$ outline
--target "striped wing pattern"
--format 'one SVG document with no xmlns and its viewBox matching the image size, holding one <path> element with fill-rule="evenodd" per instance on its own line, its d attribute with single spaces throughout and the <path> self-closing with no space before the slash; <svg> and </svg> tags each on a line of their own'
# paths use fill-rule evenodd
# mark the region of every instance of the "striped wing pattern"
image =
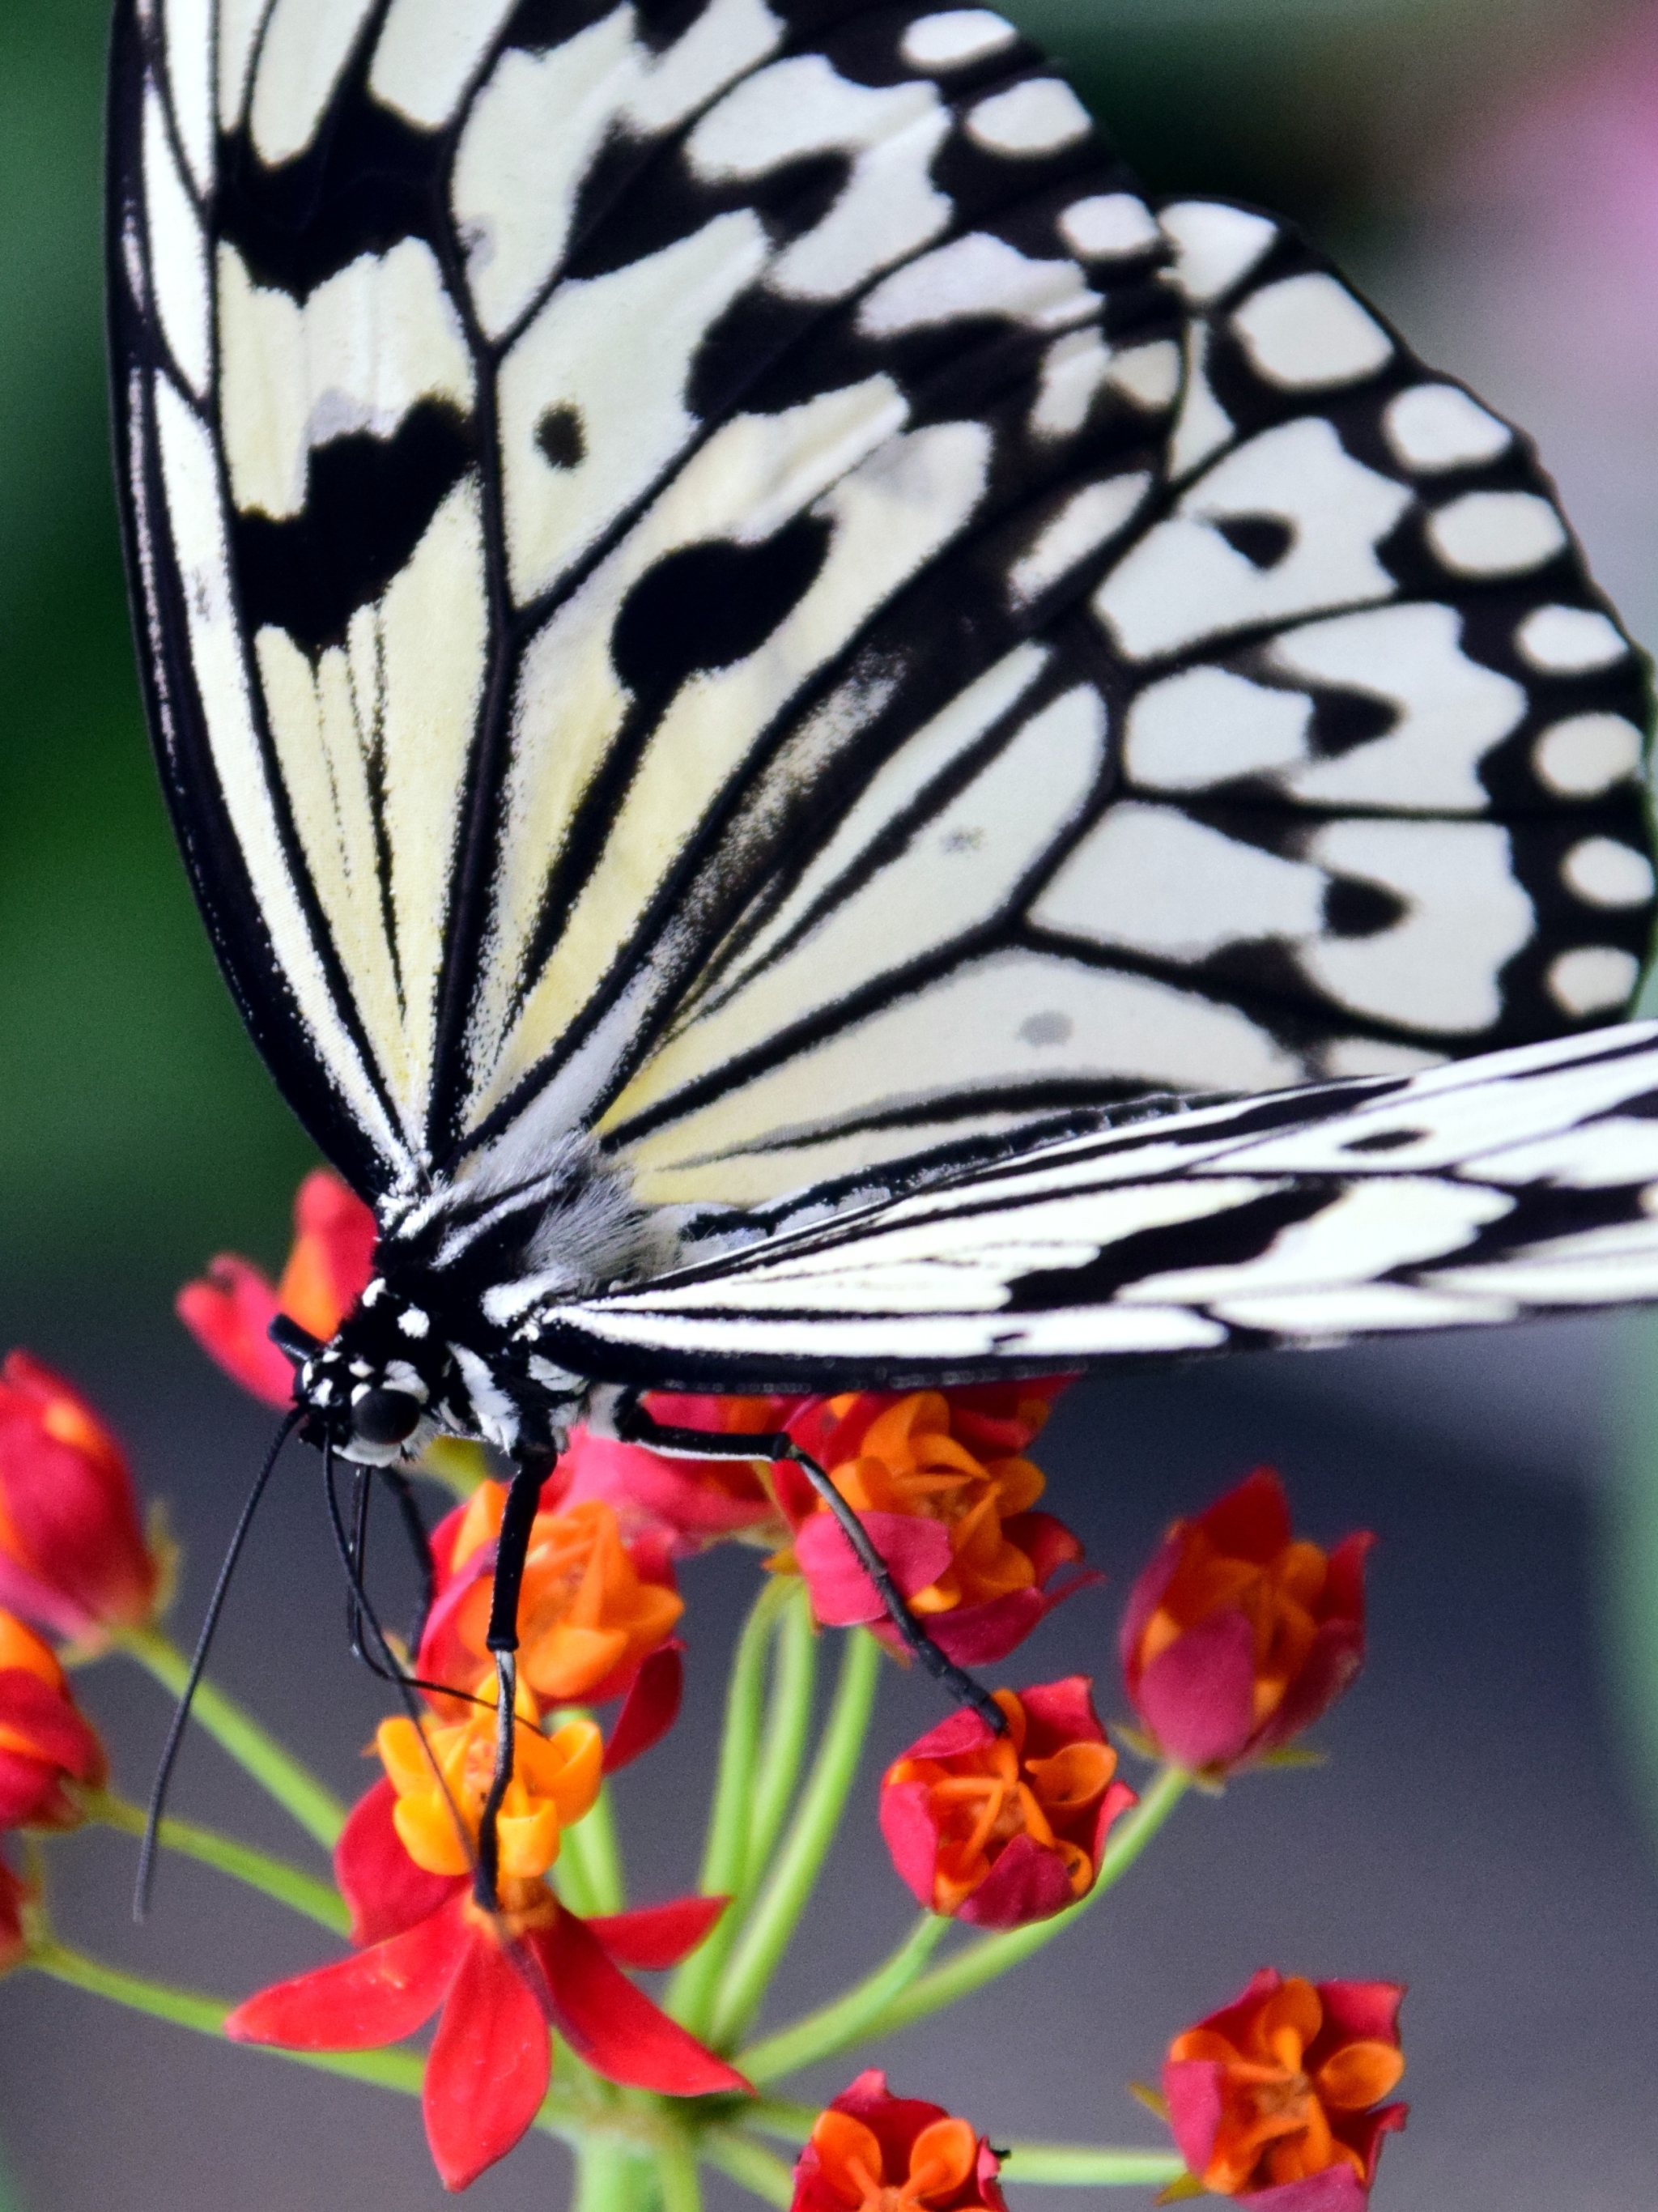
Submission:
<svg viewBox="0 0 1658 2212">
<path fill-rule="evenodd" d="M 495 1187 L 590 1127 L 647 1206 L 748 1208 L 954 1145 L 1005 1147 L 1146 1089 L 1245 1091 L 1408 1069 L 1600 1023 L 1626 1003 L 1653 911 L 1640 802 L 1645 679 L 1582 564 L 1525 443 L 1454 383 L 1430 375 L 1299 240 L 1264 216 L 1206 201 L 1150 207 L 1045 61 L 988 10 L 743 0 L 604 8 L 601 0 L 128 0 L 118 13 L 112 131 L 112 299 L 123 485 L 152 715 L 179 831 L 221 957 L 262 1048 L 321 1146 L 368 1195 L 483 1172 Z"/>
<path fill-rule="evenodd" d="M 706 1257 L 660 1280 L 548 1312 L 539 1338 L 546 1352 L 581 1372 L 617 1382 L 817 1389 L 853 1370 L 871 1384 L 935 1382 L 1011 1368 L 1032 1373 L 1107 1358 L 1155 1358 L 1498 1322 L 1658 1297 L 1658 1022 L 1489 1054 L 1409 1078 L 1373 1078 L 1155 1115 L 1129 1128 L 1072 1133 L 842 1211 L 756 1212 L 737 1234 L 727 1223 Z"/>
</svg>

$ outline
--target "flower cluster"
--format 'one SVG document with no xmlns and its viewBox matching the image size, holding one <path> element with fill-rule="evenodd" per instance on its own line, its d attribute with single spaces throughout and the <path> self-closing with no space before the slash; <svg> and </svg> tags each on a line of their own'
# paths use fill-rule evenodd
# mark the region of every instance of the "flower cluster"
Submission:
<svg viewBox="0 0 1658 2212">
<path fill-rule="evenodd" d="M 376 1732 L 380 1779 L 319 1830 L 317 1788 L 214 1691 L 219 1738 L 334 1847 L 337 1894 L 199 1828 L 161 1836 L 337 1925 L 343 1903 L 349 1954 L 246 1998 L 224 2020 L 230 2038 L 323 2055 L 382 2047 L 432 2028 L 420 2079 L 427 2136 L 444 2185 L 463 2189 L 570 2097 L 666 2098 L 693 2116 L 649 2121 L 666 2142 L 734 2125 L 751 2090 L 738 2043 L 824 1817 L 851 1790 L 858 1746 L 832 1715 L 780 1860 L 770 1863 L 811 1720 L 811 1638 L 829 1628 L 865 1629 L 902 1658 L 904 1646 L 826 1500 L 798 1460 L 675 1458 L 578 1429 L 543 1486 L 521 1574 L 512 1771 L 501 1771 L 490 1609 L 507 1491 L 480 1474 L 428 1467 L 463 1496 L 430 1531 L 431 1596 L 402 1711 Z M 1296 1534 L 1278 1477 L 1260 1468 L 1203 1512 L 1179 1522 L 1131 1588 L 1121 1631 L 1121 1682 L 1135 1718 L 1117 1735 L 1162 1766 L 1144 1801 L 1127 1784 L 1084 1674 L 995 1691 L 999 1729 L 970 1707 L 951 1713 L 887 1766 L 878 1817 L 896 1869 L 926 1916 L 901 1957 L 911 1972 L 952 1921 L 986 1941 L 1055 1923 L 1111 1886 L 1193 1778 L 1212 1785 L 1284 1749 L 1351 1682 L 1363 1657 L 1365 1534 L 1325 1549 Z M 1056 1604 L 1101 1582 L 1072 1530 L 1041 1507 L 1046 1480 L 1028 1454 L 1067 1378 L 934 1389 L 756 1398 L 652 1394 L 647 1408 L 666 1427 L 794 1445 L 859 1517 L 914 1618 L 957 1664 L 995 1664 L 1029 1640 Z M 114 1435 L 69 1383 L 20 1352 L 0 1369 L 0 1820 L 41 1837 L 90 1818 L 143 1824 L 108 1789 L 106 1754 L 70 1695 L 63 1661 L 125 1650 L 175 1682 L 184 1664 L 158 1631 L 172 1565 L 165 1543 L 143 1536 L 130 1469 Z M 1097 2154 L 1165 2166 L 1173 2195 L 1209 2191 L 1272 2212 L 1363 2212 L 1385 2136 L 1404 2124 L 1395 1984 L 1297 1980 L 1263 1970 L 1239 1997 L 1174 2039 L 1159 2099 L 1178 2153 Z M 673 1725 L 683 1691 L 681 1564 L 730 1539 L 766 1547 L 754 1632 L 776 1636 L 768 1690 L 734 1691 L 701 1893 L 624 1911 L 604 1784 Z M 999 2154 L 972 2123 L 863 2073 L 817 2116 L 794 2171 L 794 2212 L 1002 2212 Z M 333 1333 L 371 1276 L 374 1217 L 337 1177 L 319 1170 L 297 1194 L 295 1244 L 279 1282 L 228 1255 L 179 1297 L 185 1323 L 228 1374 L 266 1401 L 288 1403 L 291 1371 L 267 1334 L 279 1310 L 320 1337 Z M 54 1956 L 35 1890 L 0 1861 L 0 1967 Z M 834 2006 L 751 2049 L 756 2080 L 836 2048 Z M 872 2023 L 905 1986 L 890 1962 L 846 2014 Z M 659 2003 L 630 1978 L 700 1957 Z M 607 1732 L 580 1707 L 614 1705 Z"/>
</svg>

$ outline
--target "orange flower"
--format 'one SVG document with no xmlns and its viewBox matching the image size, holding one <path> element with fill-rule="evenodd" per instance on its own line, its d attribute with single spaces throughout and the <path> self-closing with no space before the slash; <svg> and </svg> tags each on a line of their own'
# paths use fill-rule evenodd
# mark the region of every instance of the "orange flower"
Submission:
<svg viewBox="0 0 1658 2212">
<path fill-rule="evenodd" d="M 668 1639 L 684 1607 L 671 1584 L 665 1547 L 654 1559 L 639 1544 L 631 1552 L 622 1540 L 613 1508 L 599 1499 L 587 1499 L 563 1512 L 542 1510 L 533 1522 L 519 1605 L 519 1677 L 541 1697 L 554 1703 L 610 1697 L 624 1690 L 645 1659 Z M 504 1486 L 488 1481 L 434 1533 L 439 1592 L 422 1647 L 421 1670 L 430 1680 L 466 1685 L 489 1658 L 485 1640 L 491 1601 L 491 1578 L 506 1495 Z"/>
<path fill-rule="evenodd" d="M 1294 1535 L 1283 1487 L 1274 1471 L 1262 1467 L 1194 1519 L 1181 1521 L 1133 1588 L 1119 1642 L 1127 1694 L 1164 1755 L 1193 1771 L 1226 1771 L 1283 1744 L 1314 1722 L 1348 1687 L 1361 1667 L 1364 1650 L 1364 1559 L 1373 1538 L 1356 1532 L 1329 1553 Z"/>
<path fill-rule="evenodd" d="M 1016 1647 L 1054 1605 L 1096 1577 L 1076 1577 L 1058 1593 L 1046 1588 L 1060 1567 L 1081 1559 L 1082 1546 L 1054 1516 L 1031 1510 L 1045 1489 L 1045 1476 L 1023 1452 L 1047 1419 L 1052 1399 L 1068 1378 L 901 1394 L 865 1392 L 807 1402 L 788 1422 L 789 1433 L 825 1468 L 836 1488 L 859 1515 L 914 1613 L 946 1655 L 961 1664 L 993 1664 Z M 799 1469 L 784 1464 L 774 1471 L 778 1493 L 795 1532 L 793 1549 L 773 1564 L 799 1568 L 807 1580 L 817 1618 L 827 1626 L 881 1621 L 884 1609 L 833 1518 Z"/>
<path fill-rule="evenodd" d="M 268 1336 L 270 1323 L 280 1311 L 325 1342 L 333 1335 L 369 1281 L 376 1226 L 372 1211 L 333 1171 L 319 1168 L 305 1177 L 295 1196 L 295 1237 L 280 1282 L 274 1285 L 255 1265 L 234 1255 L 217 1255 L 210 1264 L 206 1278 L 185 1285 L 174 1301 L 178 1315 L 209 1355 L 243 1387 L 274 1407 L 287 1407 L 292 1401 L 293 1367 Z"/>
<path fill-rule="evenodd" d="M 131 1472 L 119 1443 L 88 1401 L 56 1373 L 23 1351 L 13 1351 L 0 1369 L 0 1602 L 56 1636 L 84 1640 L 110 1629 L 138 1625 L 153 1616 L 163 1595 L 167 1560 L 145 1545 Z"/>
<path fill-rule="evenodd" d="M 931 2103 L 891 2096 L 884 2073 L 872 2069 L 859 2077 L 821 2113 L 797 2164 L 792 2212 L 964 2212 L 964 2208 L 983 2208 L 983 2212 L 1006 2212 L 997 2182 L 998 2156 L 968 2122 Z"/>
<path fill-rule="evenodd" d="M 107 1762 L 98 1736 L 72 1701 L 63 1669 L 53 1652 L 34 1632 L 10 1614 L 0 1611 L 0 1828 L 30 1826 L 64 1829 L 78 1825 L 84 1814 L 64 1786 L 67 1780 L 100 1786 L 106 1777 Z"/>
<path fill-rule="evenodd" d="M 1209 2191 L 1244 2200 L 1266 2212 L 1360 2212 L 1374 2179 L 1383 2135 L 1404 2127 L 1407 2106 L 1382 2104 L 1406 2070 L 1396 2021 L 1403 1988 L 1388 1983 L 1332 1982 L 1315 1984 L 1266 1968 L 1257 1973 L 1237 1999 L 1174 2039 L 1162 2076 L 1170 2127 L 1187 2166 Z"/>
<path fill-rule="evenodd" d="M 392 1818 L 398 1835 L 414 1865 L 432 1875 L 465 1875 L 472 1867 L 484 1803 L 491 1785 L 495 1754 L 495 1713 L 488 1702 L 466 1708 L 466 1718 L 452 1724 L 395 1717 L 380 1723 L 375 1746 L 397 1796 Z M 558 1856 L 562 1830 L 582 1818 L 595 1802 L 602 1778 L 603 1745 L 598 1726 L 586 1719 L 567 1723 L 550 1738 L 541 1732 L 534 1697 L 520 1684 L 513 1770 L 498 1818 L 499 1869 L 503 1901 L 509 1901 L 515 1886 L 537 1884 Z M 493 1692 L 494 1675 L 480 1677 L 477 1692 L 487 1700 Z"/>
<path fill-rule="evenodd" d="M 1093 1709 L 1087 1677 L 994 1693 L 1009 1725 L 998 1737 L 975 1711 L 961 1710 L 922 1738 L 886 1771 L 880 1795 L 880 1824 L 898 1870 L 925 1908 L 987 1927 L 1009 1929 L 1052 1917 L 1092 1888 L 1108 1828 L 1136 1795 L 1115 1777 L 1117 1758 Z"/>
</svg>

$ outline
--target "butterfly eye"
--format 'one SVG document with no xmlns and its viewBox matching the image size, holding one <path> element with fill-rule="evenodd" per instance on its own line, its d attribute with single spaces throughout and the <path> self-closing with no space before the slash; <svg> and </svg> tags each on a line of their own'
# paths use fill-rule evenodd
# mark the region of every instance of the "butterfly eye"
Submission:
<svg viewBox="0 0 1658 2212">
<path fill-rule="evenodd" d="M 404 1391 L 373 1388 L 352 1405 L 351 1413 L 354 1433 L 360 1441 L 376 1445 L 399 1444 L 411 1434 L 420 1420 L 422 1409 L 416 1400 Z"/>
</svg>

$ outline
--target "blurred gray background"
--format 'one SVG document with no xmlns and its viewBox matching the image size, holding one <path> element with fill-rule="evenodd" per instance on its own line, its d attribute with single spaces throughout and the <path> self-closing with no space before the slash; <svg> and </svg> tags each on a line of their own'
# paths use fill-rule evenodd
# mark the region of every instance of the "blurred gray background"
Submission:
<svg viewBox="0 0 1658 2212">
<path fill-rule="evenodd" d="M 1244 1780 L 1219 1802 L 1193 1801 L 1079 1936 L 961 2009 L 870 2053 L 904 2088 L 971 2113 L 993 2136 L 1155 2142 L 1122 2084 L 1155 2072 L 1168 2038 L 1267 1960 L 1296 1972 L 1405 1978 L 1411 2132 L 1388 2147 L 1377 2205 L 1494 2212 L 1647 2212 L 1658 2195 L 1658 1326 L 1602 1319 L 1485 1337 L 1199 1366 L 1078 1389 L 1040 1448 L 1052 1493 L 1113 1583 L 1059 1614 L 1010 1670 L 1012 1680 L 1093 1671 L 1106 1714 L 1121 1709 L 1111 1652 L 1121 1595 L 1163 1526 L 1266 1458 L 1283 1469 L 1309 1534 L 1377 1530 L 1370 1668 L 1321 1732 L 1326 1769 Z M 94 0 L 0 0 L 0 1343 L 24 1342 L 64 1367 L 107 1409 L 190 1547 L 177 1620 L 187 1636 L 270 1423 L 195 1355 L 168 1313 L 176 1285 L 225 1247 L 280 1261 L 291 1188 L 310 1158 L 245 1041 L 208 956 L 163 821 L 137 709 L 109 488 L 99 333 L 98 152 L 104 9 Z M 1522 0 L 1034 0 L 1017 13 L 1071 63 L 1095 107 L 1157 186 L 1225 191 L 1297 215 L 1333 248 L 1416 344 L 1534 431 L 1601 578 L 1645 641 L 1657 642 L 1658 9 Z M 194 2038 L 21 1974 L 0 1987 L 0 2125 L 12 2212 L 375 2212 L 440 2203 L 412 2103 Z M 216 1662 L 221 1676 L 354 1795 L 381 1698 L 349 1662 L 313 1462 L 297 1453 L 253 1544 Z M 325 1956 L 328 1939 L 200 1870 L 169 1863 L 144 1930 L 126 1922 L 131 1846 L 87 1835 L 53 1850 L 54 1909 L 72 1940 L 141 1970 L 232 1996 Z M 686 1568 L 691 1686 L 685 1720 L 621 1790 L 628 1865 L 641 1900 L 693 1882 L 726 1650 L 756 1570 L 737 1551 Z M 877 1959 L 910 1914 L 872 1824 L 879 1765 L 938 1712 L 928 1688 L 893 1671 L 847 1838 L 801 1946 L 848 1973 Z M 141 1796 L 167 1717 L 160 1692 L 117 1664 L 79 1678 L 130 1795 Z M 283 1850 L 286 1824 L 203 1742 L 186 1755 L 178 1808 Z M 537 2136 L 472 2192 L 481 2212 L 564 2204 L 564 2154 Z M 828 1968 L 803 1965 L 779 1983 L 774 2021 L 829 1991 Z M 832 2094 L 863 2059 L 831 2064 L 798 2093 Z"/>
</svg>

